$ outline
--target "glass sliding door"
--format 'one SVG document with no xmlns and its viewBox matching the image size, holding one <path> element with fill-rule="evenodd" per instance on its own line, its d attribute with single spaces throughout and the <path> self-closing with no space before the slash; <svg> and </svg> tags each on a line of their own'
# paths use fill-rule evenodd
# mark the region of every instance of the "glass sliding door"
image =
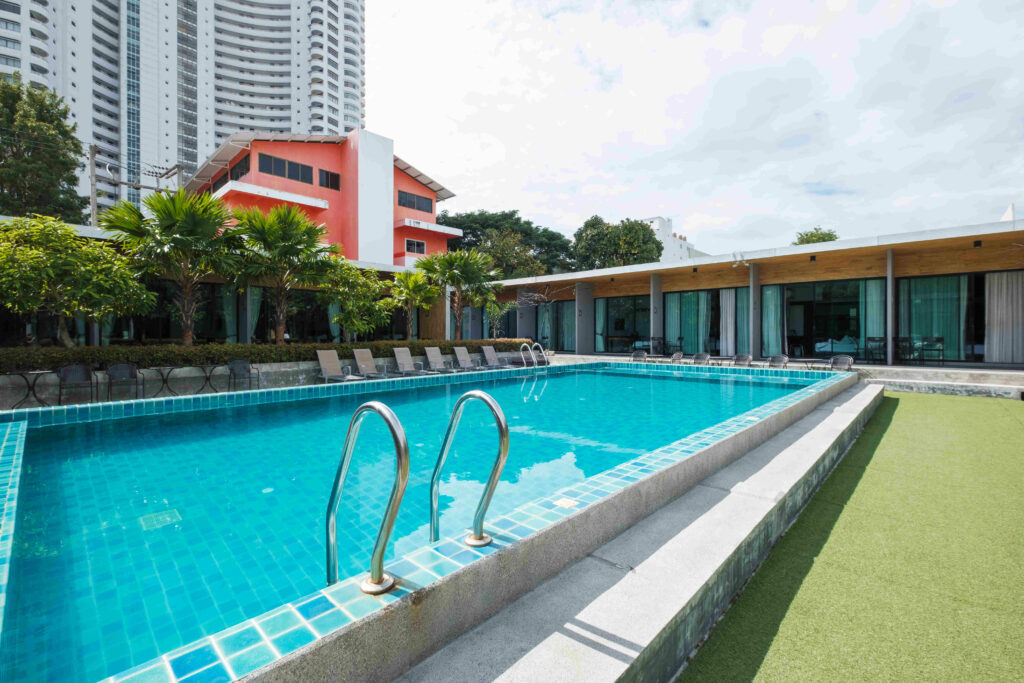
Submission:
<svg viewBox="0 0 1024 683">
<path fill-rule="evenodd" d="M 885 361 L 885 281 L 881 278 L 864 279 L 812 282 L 771 286 L 774 293 L 778 287 L 785 293 L 781 317 L 775 307 L 774 294 L 770 301 L 763 301 L 763 345 L 766 351 L 769 344 L 794 358 L 828 358 L 840 354 L 853 356 L 857 360 Z M 784 330 L 784 334 L 776 336 L 776 328 Z"/>
<path fill-rule="evenodd" d="M 554 314 L 553 305 L 550 301 L 538 304 L 536 311 L 537 320 L 536 318 L 537 341 L 546 349 L 551 348 L 553 338 L 554 320 L 553 321 Z"/>
<path fill-rule="evenodd" d="M 686 354 L 705 352 L 717 355 L 720 349 L 720 307 L 721 298 L 718 290 L 700 290 L 692 291 L 666 293 L 663 298 L 663 306 L 665 314 L 664 324 L 666 347 L 669 352 L 681 351 Z"/>
<path fill-rule="evenodd" d="M 650 298 L 647 294 L 638 296 L 612 297 L 605 299 L 604 350 L 613 353 L 627 353 L 640 348 L 648 348 L 650 337 Z M 599 336 L 595 342 L 602 342 Z"/>
<path fill-rule="evenodd" d="M 899 359 L 909 361 L 981 360 L 984 356 L 984 338 L 978 339 L 976 320 L 984 311 L 983 296 L 977 295 L 978 283 L 983 287 L 983 276 L 951 275 L 900 279 L 897 285 L 898 331 L 896 343 Z"/>
<path fill-rule="evenodd" d="M 602 353 L 606 351 L 607 325 L 607 298 L 597 298 L 595 301 L 595 353 Z"/>
<path fill-rule="evenodd" d="M 670 354 L 682 351 L 683 339 L 681 329 L 681 308 L 682 292 L 670 292 L 664 294 L 663 301 L 664 317 L 664 331 L 666 352 Z"/>
<path fill-rule="evenodd" d="M 575 300 L 554 302 L 556 325 L 555 351 L 576 352 L 576 331 Z"/>
</svg>

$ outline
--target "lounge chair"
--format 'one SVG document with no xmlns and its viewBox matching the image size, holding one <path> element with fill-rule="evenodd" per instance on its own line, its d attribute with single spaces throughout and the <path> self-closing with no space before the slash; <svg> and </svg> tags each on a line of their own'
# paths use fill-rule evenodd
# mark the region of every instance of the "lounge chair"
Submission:
<svg viewBox="0 0 1024 683">
<path fill-rule="evenodd" d="M 632 352 L 630 359 L 631 362 L 647 362 L 648 355 L 646 351 L 642 350 L 637 350 Z"/>
<path fill-rule="evenodd" d="M 710 361 L 710 354 L 705 352 L 700 352 L 702 353 L 697 353 L 692 357 L 691 361 L 693 365 L 709 365 Z"/>
<path fill-rule="evenodd" d="M 481 347 L 485 360 L 485 366 L 489 368 L 496 369 L 510 368 L 511 366 L 508 362 L 501 359 L 499 359 L 493 346 L 488 345 Z"/>
<path fill-rule="evenodd" d="M 62 366 L 58 369 L 57 373 L 59 380 L 59 386 L 58 405 L 63 404 L 63 396 L 65 389 L 83 388 L 88 387 L 90 392 L 89 400 L 93 402 L 96 398 L 96 387 L 91 369 L 87 364 L 81 363 Z"/>
<path fill-rule="evenodd" d="M 426 356 L 430 370 L 440 373 L 449 373 L 460 372 L 461 369 L 452 367 L 449 362 L 444 360 L 440 352 L 439 347 L 425 347 Z"/>
<path fill-rule="evenodd" d="M 393 349 L 398 371 L 401 375 L 406 376 L 436 374 L 436 373 L 424 369 L 423 362 L 413 361 L 409 348 L 405 347 L 397 347 Z"/>
<path fill-rule="evenodd" d="M 248 359 L 235 359 L 230 361 L 227 365 L 229 373 L 228 380 L 228 391 L 234 389 L 240 381 L 245 380 L 248 389 L 252 388 L 251 382 L 253 373 L 256 373 L 257 385 L 256 389 L 260 389 L 261 379 L 261 374 L 258 368 L 255 368 Z"/>
<path fill-rule="evenodd" d="M 386 365 L 383 371 L 379 369 L 373 357 L 372 352 L 368 349 L 352 349 L 358 370 L 359 375 L 368 379 L 382 379 L 387 377 Z"/>
<path fill-rule="evenodd" d="M 854 358 L 848 355 L 837 355 L 829 359 L 829 370 L 834 371 L 850 371 L 854 362 Z"/>
<path fill-rule="evenodd" d="M 360 376 L 352 374 L 351 366 L 341 367 L 337 351 L 332 350 L 317 350 L 317 355 L 320 368 L 318 377 L 323 379 L 325 384 L 334 381 L 345 382 L 350 381 L 363 380 L 364 378 Z"/>
<path fill-rule="evenodd" d="M 749 367 L 752 361 L 752 356 L 748 354 L 735 354 L 732 359 L 732 365 L 735 367 Z"/>
<path fill-rule="evenodd" d="M 108 378 L 107 386 L 108 390 L 108 400 L 111 400 L 112 390 L 115 386 L 128 386 L 134 388 L 134 399 L 145 398 L 145 379 L 143 374 L 139 370 L 137 365 L 133 363 L 119 363 L 109 366 L 105 371 Z"/>
<path fill-rule="evenodd" d="M 477 370 L 483 369 L 479 364 L 471 358 L 466 347 L 454 347 L 454 352 L 459 368 L 466 371 Z"/>
</svg>

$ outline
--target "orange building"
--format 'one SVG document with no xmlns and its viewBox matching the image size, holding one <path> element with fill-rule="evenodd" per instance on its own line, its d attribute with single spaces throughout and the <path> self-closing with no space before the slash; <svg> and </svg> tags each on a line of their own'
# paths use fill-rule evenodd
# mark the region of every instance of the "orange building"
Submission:
<svg viewBox="0 0 1024 683">
<path fill-rule="evenodd" d="M 447 251 L 447 240 L 463 235 L 460 230 L 435 224 L 437 204 L 455 195 L 449 190 L 393 154 L 394 141 L 365 130 L 356 130 L 345 136 L 239 133 L 230 136 L 199 168 L 186 187 L 192 191 L 209 191 L 232 207 L 256 207 L 266 210 L 283 203 L 298 206 L 314 221 L 324 224 L 329 238 L 346 258 L 382 270 L 399 270 L 423 256 Z"/>
</svg>

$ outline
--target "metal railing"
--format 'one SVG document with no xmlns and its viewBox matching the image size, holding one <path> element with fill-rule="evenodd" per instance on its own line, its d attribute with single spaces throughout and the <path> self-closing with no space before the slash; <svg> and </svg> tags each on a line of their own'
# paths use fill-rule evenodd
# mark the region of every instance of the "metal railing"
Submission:
<svg viewBox="0 0 1024 683">
<path fill-rule="evenodd" d="M 474 516 L 472 531 L 463 542 L 476 548 L 490 544 L 493 539 L 483 531 L 484 518 L 506 461 L 509 447 L 509 429 L 507 421 L 498 403 L 488 394 L 479 390 L 471 390 L 462 395 L 455 404 L 435 467 L 431 480 L 430 495 L 430 542 L 436 542 L 439 538 L 439 518 L 438 501 L 440 476 L 447 457 L 465 405 L 469 400 L 479 400 L 485 403 L 493 415 L 499 432 L 498 450 L 494 464 Z"/>
<path fill-rule="evenodd" d="M 526 362 L 526 357 L 522 350 L 525 349 L 529 354 L 535 368 L 537 364 L 536 359 L 532 349 L 528 343 L 524 342 L 521 346 L 519 350 L 523 365 L 523 367 L 529 367 Z"/>
<path fill-rule="evenodd" d="M 354 414 L 350 422 L 327 509 L 326 526 L 326 551 L 327 581 L 328 585 L 338 582 L 338 570 L 336 520 L 342 490 L 362 421 L 372 412 L 381 416 L 388 426 L 394 443 L 396 456 L 396 473 L 394 483 L 372 552 L 370 564 L 370 575 L 360 585 L 362 592 L 375 595 L 386 592 L 394 586 L 394 578 L 383 571 L 383 559 L 395 522 L 408 479 L 410 462 L 408 442 L 402 425 L 392 410 L 381 402 L 371 401 L 361 405 Z"/>
<path fill-rule="evenodd" d="M 546 357 L 544 347 L 538 342 L 534 342 L 531 348 L 531 354 L 534 349 L 539 350 L 539 358 L 543 360 L 545 366 L 550 365 Z M 535 365 L 539 365 L 536 358 L 535 359 Z"/>
</svg>

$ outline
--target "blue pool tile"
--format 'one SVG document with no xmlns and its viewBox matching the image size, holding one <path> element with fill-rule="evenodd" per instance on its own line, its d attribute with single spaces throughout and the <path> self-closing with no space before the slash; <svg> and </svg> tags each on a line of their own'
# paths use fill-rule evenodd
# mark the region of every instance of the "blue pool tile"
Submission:
<svg viewBox="0 0 1024 683">
<path fill-rule="evenodd" d="M 228 662 L 236 677 L 241 677 L 263 666 L 272 662 L 277 658 L 269 646 L 262 644 L 257 646 L 229 658 Z"/>
<path fill-rule="evenodd" d="M 332 600 L 338 604 L 343 604 L 349 601 L 364 595 L 360 589 L 358 583 L 353 581 L 347 581 L 331 586 L 324 591 Z M 389 572 L 395 573 L 398 570 L 391 570 L 393 565 L 388 568 Z M 414 564 L 409 567 L 415 568 Z"/>
<path fill-rule="evenodd" d="M 219 660 L 218 656 L 212 645 L 207 644 L 195 649 L 180 655 L 170 660 L 170 665 L 173 672 L 176 677 L 181 678 L 208 666 Z"/>
<path fill-rule="evenodd" d="M 461 565 L 448 559 L 444 559 L 431 565 L 428 568 L 431 572 L 441 577 L 445 576 L 461 568 Z"/>
<path fill-rule="evenodd" d="M 274 646 L 282 656 L 299 648 L 315 640 L 316 636 L 305 626 L 300 626 L 271 639 Z"/>
<path fill-rule="evenodd" d="M 295 608 L 304 619 L 309 620 L 333 608 L 333 603 L 325 597 L 320 596 L 309 601 L 300 604 L 296 604 Z"/>
<path fill-rule="evenodd" d="M 246 649 L 257 643 L 262 642 L 262 637 L 255 627 L 251 626 L 219 638 L 218 639 L 218 644 L 225 655 L 230 655 Z"/>
<path fill-rule="evenodd" d="M 161 660 L 154 664 L 146 664 L 141 667 L 137 667 L 116 678 L 119 683 L 173 683 L 174 679 L 167 667 Z"/>
<path fill-rule="evenodd" d="M 381 607 L 382 603 L 375 598 L 363 593 L 362 597 L 358 598 L 343 605 L 343 609 L 354 619 L 360 618 L 375 611 Z"/>
<path fill-rule="evenodd" d="M 288 609 L 259 621 L 260 628 L 266 633 L 268 637 L 272 637 L 294 627 L 300 623 L 298 616 L 293 612 Z"/>
<path fill-rule="evenodd" d="M 340 609 L 333 609 L 311 620 L 310 623 L 319 636 L 323 636 L 346 625 L 353 620 Z"/>
<path fill-rule="evenodd" d="M 229 683 L 232 679 L 223 664 L 219 663 L 215 665 L 202 670 L 184 678 L 179 678 L 179 683 Z"/>
</svg>

